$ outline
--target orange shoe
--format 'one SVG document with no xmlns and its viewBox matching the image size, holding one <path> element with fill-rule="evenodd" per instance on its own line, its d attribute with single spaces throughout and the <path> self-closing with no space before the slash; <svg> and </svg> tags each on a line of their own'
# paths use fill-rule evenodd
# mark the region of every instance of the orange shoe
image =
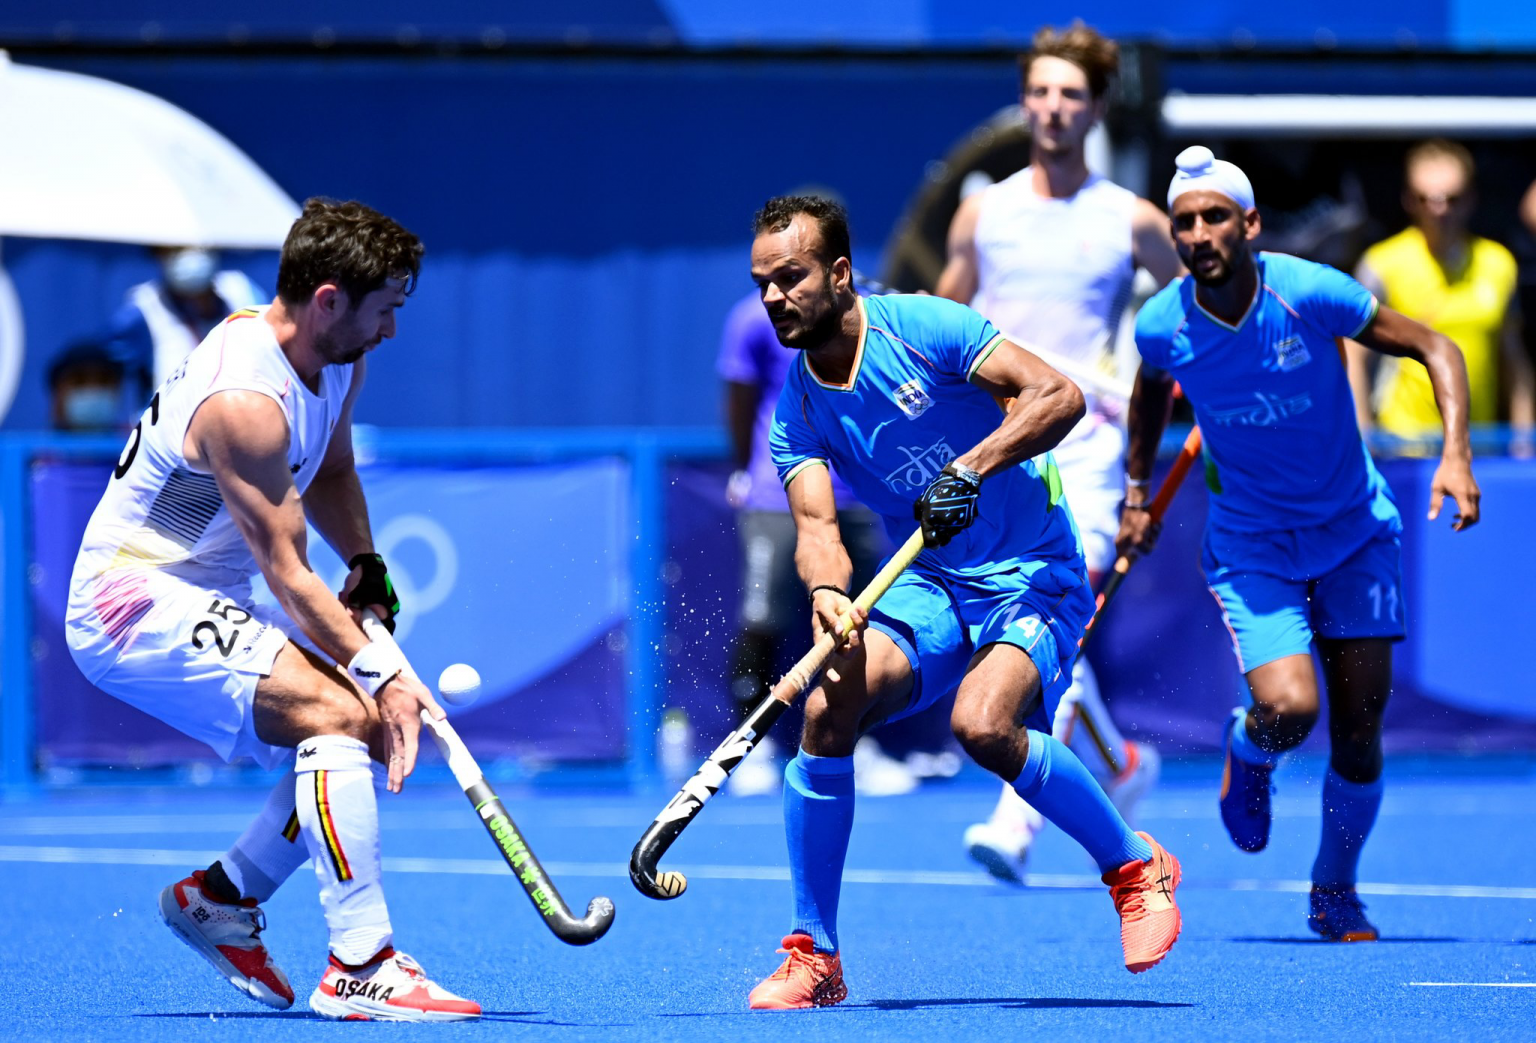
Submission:
<svg viewBox="0 0 1536 1043">
<path fill-rule="evenodd" d="M 1126 968 L 1132 973 L 1140 973 L 1159 963 L 1169 952 L 1181 931 L 1181 915 L 1173 898 L 1182 874 L 1178 860 L 1146 833 L 1138 832 L 1153 847 L 1153 858 L 1146 862 L 1132 861 L 1103 875 L 1102 881 L 1110 887 L 1111 896 L 1122 921 L 1122 943 Z"/>
<path fill-rule="evenodd" d="M 775 972 L 756 986 L 749 995 L 749 1008 L 754 1009 L 803 1009 L 837 1004 L 847 997 L 847 989 L 843 979 L 840 957 L 835 953 L 815 952 L 813 938 L 804 934 L 792 934 L 783 938 L 779 952 L 787 954 L 786 959 Z"/>
</svg>

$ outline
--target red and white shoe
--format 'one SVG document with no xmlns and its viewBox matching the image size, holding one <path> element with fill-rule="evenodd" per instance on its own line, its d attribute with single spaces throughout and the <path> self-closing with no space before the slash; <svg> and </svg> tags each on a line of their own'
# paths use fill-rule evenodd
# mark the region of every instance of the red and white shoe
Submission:
<svg viewBox="0 0 1536 1043">
<path fill-rule="evenodd" d="M 408 955 L 387 947 L 372 962 L 351 970 L 331 955 L 324 977 L 309 999 L 311 1009 L 327 1018 L 342 1020 L 372 1020 L 426 1022 L 442 1022 L 474 1019 L 481 1015 L 481 1005 L 452 994 L 427 978 L 421 967 Z"/>
<path fill-rule="evenodd" d="M 275 965 L 259 936 L 266 926 L 264 914 L 253 898 L 233 903 L 216 900 L 203 890 L 204 870 L 199 870 L 161 891 L 159 908 L 162 921 L 185 943 L 202 956 L 234 986 L 255 1000 L 275 1009 L 285 1010 L 293 1004 L 294 994 L 287 976 Z"/>
</svg>

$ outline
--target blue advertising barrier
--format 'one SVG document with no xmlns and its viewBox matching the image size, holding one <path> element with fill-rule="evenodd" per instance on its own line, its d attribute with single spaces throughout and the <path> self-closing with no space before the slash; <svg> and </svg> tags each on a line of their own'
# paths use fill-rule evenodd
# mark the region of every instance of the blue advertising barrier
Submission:
<svg viewBox="0 0 1536 1043">
<path fill-rule="evenodd" d="M 472 662 L 487 682 L 480 704 L 453 712 L 461 731 L 492 769 L 524 775 L 573 764 L 610 781 L 648 782 L 655 778 L 654 737 L 662 705 L 687 709 L 701 747 L 726 731 L 734 712 L 726 695 L 726 670 L 739 599 L 739 546 L 724 495 L 724 440 L 713 432 L 684 430 L 376 432 L 360 428 L 357 443 L 377 541 L 392 562 L 405 606 L 399 636 L 428 680 L 451 661 Z M 1476 464 L 1487 513 L 1480 527 L 1459 535 L 1424 518 L 1433 459 L 1395 459 L 1380 464 L 1404 511 L 1404 603 L 1411 634 L 1396 655 L 1396 683 L 1387 718 L 1389 748 L 1485 751 L 1536 748 L 1535 647 L 1527 640 L 1535 614 L 1522 594 L 1536 586 L 1536 565 L 1520 553 L 1522 526 L 1536 508 L 1536 463 L 1482 456 Z M 89 686 L 68 657 L 61 626 L 68 575 L 83 527 L 108 474 L 120 440 L 10 435 L 0 439 L 0 622 L 7 636 L 0 658 L 0 780 L 9 791 L 68 775 L 72 765 L 134 767 L 214 761 L 211 752 Z M 1192 480 L 1175 500 L 1159 550 L 1134 569 L 1089 653 L 1125 730 L 1174 752 L 1213 750 L 1217 722 L 1243 695 L 1226 632 L 1197 567 L 1207 493 Z M 313 563 L 330 584 L 339 586 L 342 564 L 313 537 Z"/>
<path fill-rule="evenodd" d="M 720 457 L 724 438 L 708 431 L 414 432 L 360 430 L 356 442 L 377 545 L 390 556 L 405 607 L 398 633 L 418 669 L 429 681 L 450 661 L 471 661 L 486 684 L 479 704 L 453 713 L 460 730 L 488 763 L 503 761 L 526 773 L 552 763 L 580 763 L 639 781 L 651 777 L 653 746 L 629 737 L 654 734 L 663 676 L 662 477 L 669 457 Z M 79 765 L 151 766 L 211 759 L 210 751 L 97 691 L 78 674 L 63 643 L 62 625 L 69 573 L 84 525 L 110 472 L 120 439 L 17 435 L 0 439 L 3 521 L 3 625 L 11 629 L 0 663 L 0 777 L 8 789 L 28 788 L 43 768 Z M 334 587 L 345 573 L 340 561 L 311 533 L 312 563 Z"/>
</svg>

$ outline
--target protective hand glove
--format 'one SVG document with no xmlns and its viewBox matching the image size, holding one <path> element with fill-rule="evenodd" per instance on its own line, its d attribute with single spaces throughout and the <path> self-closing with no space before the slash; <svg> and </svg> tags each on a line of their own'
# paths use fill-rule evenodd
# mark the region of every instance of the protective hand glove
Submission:
<svg viewBox="0 0 1536 1043">
<path fill-rule="evenodd" d="M 357 583 L 342 592 L 342 601 L 349 606 L 361 610 L 374 605 L 386 609 L 387 615 L 381 620 L 391 634 L 395 629 L 395 617 L 402 608 L 382 556 L 376 553 L 363 553 L 354 556 L 348 563 L 351 570 L 360 573 Z"/>
<path fill-rule="evenodd" d="M 914 517 L 921 524 L 925 545 L 931 547 L 946 545 L 954 536 L 970 526 L 978 517 L 978 502 L 982 479 L 979 473 L 951 461 L 927 488 L 914 505 Z"/>
</svg>

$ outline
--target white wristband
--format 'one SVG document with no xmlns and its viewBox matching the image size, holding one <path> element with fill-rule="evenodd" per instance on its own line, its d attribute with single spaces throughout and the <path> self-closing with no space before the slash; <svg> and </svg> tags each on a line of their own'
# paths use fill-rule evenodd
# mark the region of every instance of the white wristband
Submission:
<svg viewBox="0 0 1536 1043">
<path fill-rule="evenodd" d="M 403 671 L 406 667 L 404 656 L 396 647 L 379 642 L 369 642 L 352 659 L 346 669 L 348 676 L 371 697 L 385 684 Z"/>
</svg>

